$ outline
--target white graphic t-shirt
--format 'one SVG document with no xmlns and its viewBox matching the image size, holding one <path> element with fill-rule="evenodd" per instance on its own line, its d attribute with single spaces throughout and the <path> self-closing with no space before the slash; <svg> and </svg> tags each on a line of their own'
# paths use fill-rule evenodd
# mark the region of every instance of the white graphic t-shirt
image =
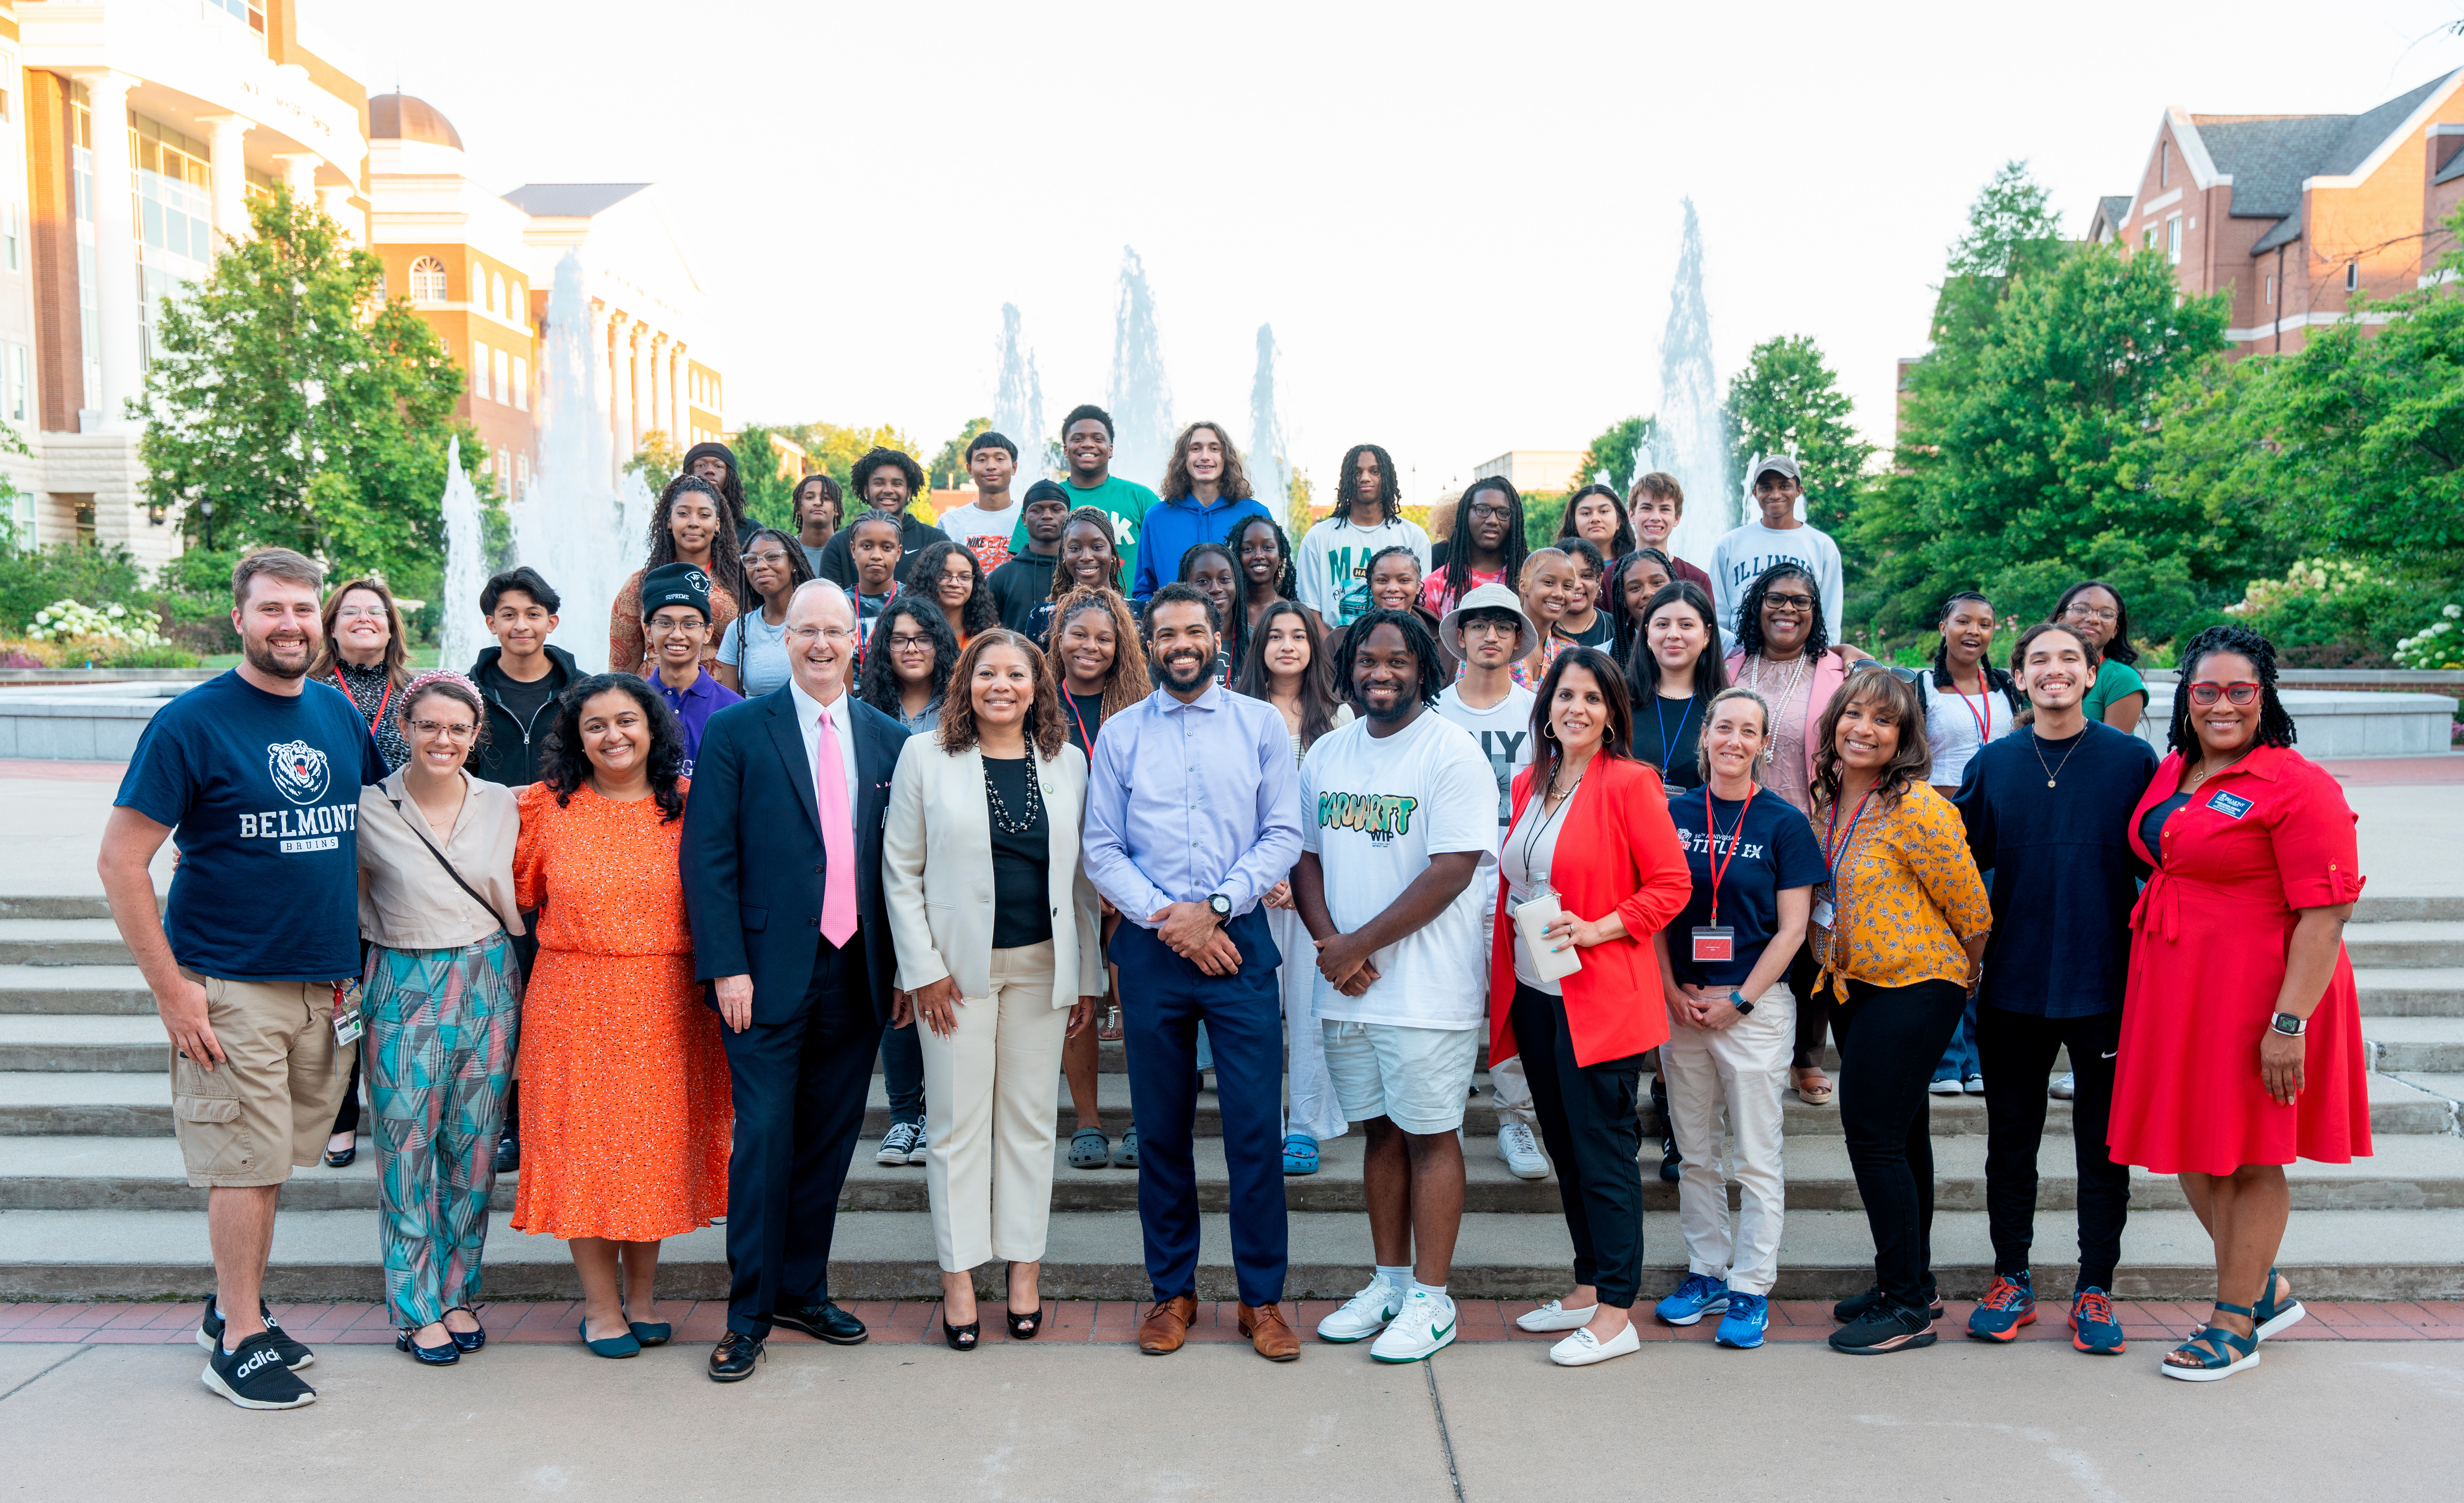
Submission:
<svg viewBox="0 0 2464 1503">
<path fill-rule="evenodd" d="M 1399 545 L 1411 546 L 1426 575 L 1431 552 L 1429 539 L 1420 525 L 1401 517 L 1366 529 L 1355 525 L 1344 515 L 1318 521 L 1304 537 L 1298 549 L 1297 581 L 1300 603 L 1317 612 L 1329 630 L 1346 626 L 1369 608 L 1369 562 L 1381 550 Z"/>
<path fill-rule="evenodd" d="M 987 576 L 1010 558 L 1012 537 L 1023 517 L 1023 504 L 1016 502 L 998 511 L 988 511 L 971 503 L 951 508 L 937 519 L 937 526 L 953 540 L 966 546 Z"/>
<path fill-rule="evenodd" d="M 1475 709 L 1463 701 L 1460 684 L 1448 688 L 1440 696 L 1438 713 L 1471 735 L 1494 772 L 1497 789 L 1498 829 L 1501 840 L 1511 818 L 1511 783 L 1514 776 L 1532 762 L 1535 749 L 1530 729 L 1536 695 L 1531 690 L 1510 682 L 1505 698 L 1485 709 Z M 1497 868 L 1493 855 L 1484 861 L 1475 881 L 1484 895 L 1484 911 L 1493 913 L 1497 891 Z"/>
</svg>

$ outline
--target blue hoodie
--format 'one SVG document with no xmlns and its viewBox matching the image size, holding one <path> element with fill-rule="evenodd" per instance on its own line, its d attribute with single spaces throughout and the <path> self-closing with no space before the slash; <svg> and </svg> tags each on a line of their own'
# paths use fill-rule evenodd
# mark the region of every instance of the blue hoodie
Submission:
<svg viewBox="0 0 2464 1503">
<path fill-rule="evenodd" d="M 1225 543 L 1236 527 L 1251 517 L 1273 519 L 1264 504 L 1255 499 L 1222 500 L 1201 509 L 1192 497 L 1183 497 L 1148 508 L 1138 541 L 1136 572 L 1132 586 L 1131 600 L 1141 607 L 1161 586 L 1177 578 L 1180 561 L 1189 548 L 1203 542 Z"/>
</svg>

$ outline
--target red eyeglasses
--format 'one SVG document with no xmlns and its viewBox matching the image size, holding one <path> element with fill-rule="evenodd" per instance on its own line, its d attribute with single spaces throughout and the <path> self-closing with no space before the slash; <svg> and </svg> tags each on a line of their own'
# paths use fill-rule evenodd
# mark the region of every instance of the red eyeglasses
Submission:
<svg viewBox="0 0 2464 1503">
<path fill-rule="evenodd" d="M 2214 705 L 2221 696 L 2236 707 L 2246 707 L 2259 698 L 2263 687 L 2257 682 L 2243 681 L 2221 685 L 2204 682 L 2190 685 L 2188 696 L 2192 704 L 2204 707 Z"/>
</svg>

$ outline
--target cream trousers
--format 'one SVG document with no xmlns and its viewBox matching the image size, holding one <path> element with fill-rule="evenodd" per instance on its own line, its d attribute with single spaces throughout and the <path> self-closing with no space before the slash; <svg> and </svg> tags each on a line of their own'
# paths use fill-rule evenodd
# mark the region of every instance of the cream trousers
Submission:
<svg viewBox="0 0 2464 1503">
<path fill-rule="evenodd" d="M 1784 1216 L 1782 1098 L 1793 1051 L 1795 1003 L 1785 981 L 1754 1000 L 1754 1011 L 1725 1028 L 1707 1030 L 1674 1024 L 1659 1053 L 1683 1167 L 1679 1183 L 1680 1227 L 1686 1244 L 1689 1271 L 1724 1281 L 1734 1291 L 1767 1296 L 1775 1281 Z M 1728 1177 L 1740 1187 L 1740 1205 L 1732 1230 L 1719 1152 L 1724 1116 L 1730 1141 Z"/>
<path fill-rule="evenodd" d="M 916 1020 L 925 1075 L 929 1147 L 926 1175 L 939 1267 L 946 1271 L 967 1271 L 992 1259 L 1030 1263 L 1043 1259 L 1048 1230 L 1061 1058 L 1069 1010 L 1052 1006 L 1054 947 L 1048 939 L 1036 945 L 991 952 L 989 997 L 960 999 L 953 1033 L 942 1037 Z"/>
</svg>

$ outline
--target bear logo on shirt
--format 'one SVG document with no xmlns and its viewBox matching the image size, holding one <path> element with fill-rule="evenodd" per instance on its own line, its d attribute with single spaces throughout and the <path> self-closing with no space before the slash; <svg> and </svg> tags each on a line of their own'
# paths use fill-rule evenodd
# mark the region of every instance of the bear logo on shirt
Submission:
<svg viewBox="0 0 2464 1503">
<path fill-rule="evenodd" d="M 324 796 L 330 785 L 330 771 L 325 752 L 301 741 L 270 744 L 268 748 L 268 770 L 276 789 L 295 804 L 303 806 L 315 804 Z"/>
</svg>

